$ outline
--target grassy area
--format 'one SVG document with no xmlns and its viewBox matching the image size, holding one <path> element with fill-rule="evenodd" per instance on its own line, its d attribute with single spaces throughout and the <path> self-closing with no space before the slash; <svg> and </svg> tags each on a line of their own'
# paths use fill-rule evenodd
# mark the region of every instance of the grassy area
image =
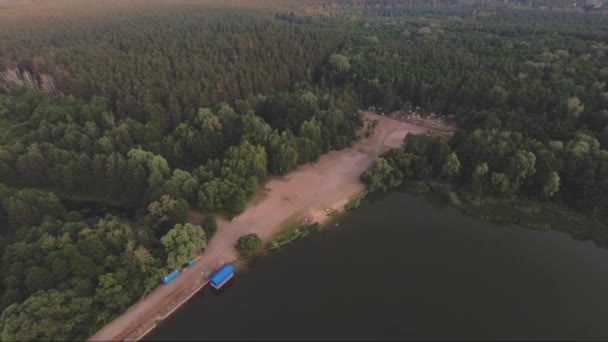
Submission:
<svg viewBox="0 0 608 342">
<path fill-rule="evenodd" d="M 339 213 L 339 211 L 335 209 L 333 209 L 327 213 L 327 216 L 330 217 L 334 217 L 338 215 Z"/>
<path fill-rule="evenodd" d="M 462 201 L 453 204 L 468 214 L 487 221 L 516 223 L 529 228 L 541 230 L 547 230 L 552 229 L 568 233 L 575 238 L 592 240 L 603 246 L 608 246 L 608 227 L 604 224 L 593 219 L 573 212 L 569 209 L 547 203 L 525 200 L 494 200 L 490 202 L 479 203 L 468 201 Z"/>
<path fill-rule="evenodd" d="M 291 223 L 279 231 L 267 245 L 266 248 L 271 250 L 279 248 L 292 242 L 299 238 L 308 236 L 311 233 L 320 231 L 321 227 L 319 223 L 310 224 L 298 223 Z"/>
<path fill-rule="evenodd" d="M 365 197 L 368 193 L 367 191 L 364 191 L 358 194 L 347 203 L 345 205 L 345 209 L 348 211 L 353 210 L 357 208 L 361 205 L 361 202 Z"/>
<path fill-rule="evenodd" d="M 553 229 L 567 233 L 575 238 L 592 240 L 603 246 L 608 246 L 608 227 L 603 223 L 581 214 L 575 212 L 561 205 L 524 199 L 501 199 L 487 198 L 480 200 L 459 196 L 449 184 L 438 183 L 408 182 L 402 189 L 417 194 L 432 192 L 441 195 L 453 205 L 467 214 L 486 221 L 512 223 L 533 229 L 542 230 L 548 230 Z"/>
</svg>

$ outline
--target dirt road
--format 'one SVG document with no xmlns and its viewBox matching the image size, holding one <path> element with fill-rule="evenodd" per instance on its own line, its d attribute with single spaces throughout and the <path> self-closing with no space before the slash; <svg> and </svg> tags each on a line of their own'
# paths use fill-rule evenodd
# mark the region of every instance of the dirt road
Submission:
<svg viewBox="0 0 608 342">
<path fill-rule="evenodd" d="M 153 327 L 156 321 L 162 319 L 168 307 L 180 305 L 180 297 L 184 297 L 186 292 L 201 281 L 201 272 L 207 275 L 225 262 L 234 262 L 237 258 L 237 254 L 233 246 L 241 235 L 255 232 L 262 240 L 267 241 L 285 225 L 287 221 L 309 215 L 318 215 L 328 208 L 342 209 L 344 204 L 353 196 L 365 188 L 359 180 L 360 175 L 372 164 L 376 157 L 393 147 L 399 146 L 407 132 L 419 133 L 426 132 L 429 128 L 422 127 L 372 114 L 366 113 L 367 118 L 379 120 L 373 136 L 365 139 L 348 149 L 330 152 L 322 156 L 317 162 L 304 165 L 285 176 L 270 180 L 250 202 L 246 210 L 231 221 L 219 220 L 217 232 L 209 242 L 201 260 L 184 271 L 170 283 L 161 285 L 145 298 L 134 305 L 125 313 L 99 330 L 90 340 L 97 341 L 136 339 L 142 334 Z"/>
</svg>

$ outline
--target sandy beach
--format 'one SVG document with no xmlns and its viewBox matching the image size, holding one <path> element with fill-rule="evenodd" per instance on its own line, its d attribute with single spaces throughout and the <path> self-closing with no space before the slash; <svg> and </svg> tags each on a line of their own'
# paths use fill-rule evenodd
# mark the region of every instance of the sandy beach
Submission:
<svg viewBox="0 0 608 342">
<path fill-rule="evenodd" d="M 202 284 L 204 275 L 208 274 L 225 262 L 234 262 L 238 257 L 234 245 L 240 236 L 250 233 L 255 233 L 265 242 L 269 240 L 289 222 L 310 217 L 319 222 L 326 218 L 326 209 L 343 210 L 345 204 L 354 196 L 365 189 L 358 177 L 373 163 L 376 157 L 394 147 L 398 147 L 408 132 L 417 133 L 427 132 L 429 128 L 365 112 L 366 119 L 377 119 L 378 123 L 372 136 L 356 143 L 353 147 L 325 154 L 316 162 L 303 165 L 287 175 L 271 179 L 262 188 L 250 201 L 247 208 L 243 213 L 229 221 L 219 219 L 217 232 L 208 243 L 200 261 L 185 270 L 170 283 L 160 285 L 146 297 L 135 304 L 126 312 L 98 331 L 90 340 L 96 341 L 119 340 L 137 340 L 150 330 L 167 315 L 172 312 Z M 201 216 L 195 213 L 189 218 L 195 223 L 199 223 Z"/>
</svg>

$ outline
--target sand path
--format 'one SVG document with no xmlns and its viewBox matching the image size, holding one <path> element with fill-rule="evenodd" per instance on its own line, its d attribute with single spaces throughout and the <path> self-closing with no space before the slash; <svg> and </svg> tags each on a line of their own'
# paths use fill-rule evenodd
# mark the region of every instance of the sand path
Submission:
<svg viewBox="0 0 608 342">
<path fill-rule="evenodd" d="M 217 232 L 209 242 L 201 260 L 184 271 L 168 284 L 160 285 L 144 299 L 136 303 L 126 312 L 99 330 L 90 340 L 99 341 L 137 339 L 156 325 L 171 309 L 181 305 L 182 299 L 201 282 L 201 274 L 207 275 L 225 262 L 234 262 L 238 256 L 233 246 L 241 235 L 255 232 L 263 241 L 267 241 L 291 220 L 300 219 L 311 214 L 321 221 L 326 208 L 343 209 L 343 205 L 352 197 L 364 189 L 364 185 L 359 181 L 360 175 L 373 163 L 376 157 L 394 147 L 398 147 L 408 132 L 418 133 L 427 132 L 426 128 L 372 114 L 366 113 L 367 118 L 380 120 L 372 137 L 364 139 L 350 148 L 325 154 L 316 162 L 303 165 L 287 175 L 270 180 L 251 200 L 246 210 L 231 221 L 219 220 Z"/>
</svg>

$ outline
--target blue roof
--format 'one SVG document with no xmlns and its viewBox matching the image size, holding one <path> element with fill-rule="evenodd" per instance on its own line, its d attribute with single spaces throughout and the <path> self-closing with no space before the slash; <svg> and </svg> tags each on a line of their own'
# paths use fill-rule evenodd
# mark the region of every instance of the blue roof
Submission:
<svg viewBox="0 0 608 342">
<path fill-rule="evenodd" d="M 221 284 L 234 272 L 234 267 L 230 264 L 225 264 L 211 274 L 209 277 L 210 282 L 214 285 L 217 286 Z"/>
<path fill-rule="evenodd" d="M 178 270 L 174 270 L 166 276 L 165 277 L 161 277 L 161 280 L 165 283 L 169 282 L 171 280 L 176 277 L 179 273 L 179 271 Z"/>
</svg>

